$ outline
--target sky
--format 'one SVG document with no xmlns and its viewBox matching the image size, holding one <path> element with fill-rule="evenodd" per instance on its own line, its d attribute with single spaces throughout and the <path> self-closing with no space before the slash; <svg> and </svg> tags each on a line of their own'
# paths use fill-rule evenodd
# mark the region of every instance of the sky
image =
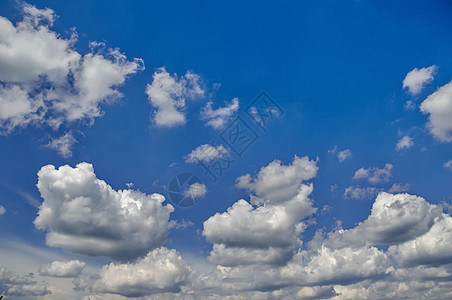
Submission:
<svg viewBox="0 0 452 300">
<path fill-rule="evenodd" d="M 5 0 L 0 3 L 0 295 L 8 299 L 452 299 L 452 51 L 452 4 L 448 1 L 373 1 L 369 0 L 313 1 L 128 1 L 31 1 Z"/>
</svg>

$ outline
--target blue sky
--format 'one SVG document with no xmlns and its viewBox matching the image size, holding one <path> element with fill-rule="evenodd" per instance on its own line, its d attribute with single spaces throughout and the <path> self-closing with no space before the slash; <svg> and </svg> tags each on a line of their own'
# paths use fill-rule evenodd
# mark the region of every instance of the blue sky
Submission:
<svg viewBox="0 0 452 300">
<path fill-rule="evenodd" d="M 210 297 L 240 299 L 362 299 L 409 298 L 445 299 L 452 295 L 452 228 L 450 183 L 452 178 L 452 113 L 451 4 L 447 1 L 297 1 L 278 3 L 267 1 L 229 2 L 137 1 L 6 1 L 0 2 L 0 260 L 0 293 L 7 299 L 201 299 Z M 196 176 L 180 193 L 196 205 L 181 207 L 173 201 L 168 184 L 183 172 Z M 239 156 L 226 140 L 239 122 L 254 139 Z M 199 165 L 214 166 L 233 161 L 215 180 Z M 248 113 L 257 110 L 269 117 Z"/>
</svg>

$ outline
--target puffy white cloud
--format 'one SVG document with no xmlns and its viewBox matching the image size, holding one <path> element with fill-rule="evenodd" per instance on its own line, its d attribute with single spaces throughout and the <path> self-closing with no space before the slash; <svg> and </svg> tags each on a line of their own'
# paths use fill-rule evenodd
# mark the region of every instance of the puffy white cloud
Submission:
<svg viewBox="0 0 452 300">
<path fill-rule="evenodd" d="M 408 136 L 404 136 L 397 142 L 396 149 L 398 151 L 403 149 L 407 149 L 412 147 L 414 144 L 413 140 L 412 138 Z"/>
<path fill-rule="evenodd" d="M 372 168 L 366 168 L 368 169 L 362 168 L 358 169 L 355 173 L 353 179 L 363 179 L 367 178 L 367 180 L 371 183 L 376 184 L 374 183 L 388 182 L 392 174 L 393 165 L 388 163 L 386 163 L 384 167 L 382 169 L 374 167 Z"/>
<path fill-rule="evenodd" d="M 420 197 L 407 194 L 392 194 L 381 192 L 377 197 L 372 207 L 371 213 L 366 220 L 358 224 L 355 228 L 347 230 L 340 230 L 330 233 L 326 242 L 326 246 L 337 248 L 351 246 L 362 246 L 367 243 L 372 245 L 389 244 L 404 242 L 415 238 L 427 232 L 433 226 L 435 218 L 442 214 L 442 207 L 428 203 L 426 200 Z"/>
<path fill-rule="evenodd" d="M 228 150 L 222 145 L 216 146 L 209 144 L 205 144 L 199 146 L 186 156 L 185 157 L 185 161 L 188 163 L 196 163 L 200 161 L 207 162 L 213 161 L 214 160 L 218 158 L 222 158 L 228 155 Z"/>
<path fill-rule="evenodd" d="M 85 267 L 87 263 L 77 260 L 70 260 L 72 261 L 63 262 L 59 261 L 55 261 L 51 263 L 42 265 L 39 267 L 38 271 L 41 276 L 58 277 L 62 277 L 66 278 L 75 277 L 79 275 Z"/>
<path fill-rule="evenodd" d="M 153 76 L 153 82 L 147 85 L 146 90 L 150 103 L 155 109 L 151 117 L 154 123 L 160 127 L 172 127 L 186 123 L 185 108 L 187 99 L 195 99 L 204 96 L 204 91 L 201 85 L 201 80 L 199 75 L 189 72 L 179 78 L 176 73 L 172 77 L 163 67 L 156 70 Z"/>
<path fill-rule="evenodd" d="M 182 258 L 176 251 L 161 247 L 149 252 L 146 256 L 132 263 L 111 263 L 105 266 L 93 276 L 76 280 L 76 284 L 77 288 L 87 290 L 91 292 L 98 293 L 118 294 L 127 297 L 142 297 L 158 293 L 173 292 L 179 292 L 182 285 L 186 283 L 190 279 L 192 271 Z"/>
<path fill-rule="evenodd" d="M 50 293 L 46 286 L 44 282 L 39 282 L 33 279 L 33 274 L 23 275 L 18 275 L 14 272 L 4 267 L 0 267 L 0 293 L 6 296 L 26 297 L 37 296 L 41 296 L 46 295 Z"/>
<path fill-rule="evenodd" d="M 344 197 L 347 198 L 359 200 L 367 200 L 372 198 L 377 195 L 380 191 L 381 190 L 375 187 L 364 187 L 354 186 L 350 186 L 345 189 L 344 193 Z"/>
<path fill-rule="evenodd" d="M 452 160 L 450 160 L 448 161 L 443 164 L 444 169 L 445 168 L 452 169 Z"/>
<path fill-rule="evenodd" d="M 327 299 L 337 295 L 333 286 L 319 286 L 311 287 L 307 286 L 309 287 L 304 287 L 299 290 L 296 295 L 298 297 L 301 299 Z"/>
<path fill-rule="evenodd" d="M 146 253 L 153 248 L 160 247 L 165 240 L 168 232 L 168 221 L 170 213 L 175 209 L 170 205 L 161 205 L 165 198 L 158 194 L 147 195 L 138 191 L 128 189 L 116 191 L 104 181 L 97 178 L 92 165 L 87 163 L 80 163 L 75 168 L 65 165 L 57 169 L 52 165 L 43 166 L 38 173 L 38 182 L 37 186 L 44 200 L 39 209 L 38 215 L 34 222 L 36 228 L 48 231 L 46 237 L 46 244 L 53 247 L 60 247 L 69 251 L 90 256 L 107 256 L 121 260 L 134 258 Z"/>
<path fill-rule="evenodd" d="M 432 66 L 419 69 L 417 67 L 408 73 L 403 81 L 403 88 L 408 90 L 411 95 L 415 95 L 419 94 L 425 85 L 433 80 L 438 66 L 432 65 Z"/>
<path fill-rule="evenodd" d="M 6 213 L 6 209 L 2 206 L 0 204 L 0 215 L 2 215 Z"/>
<path fill-rule="evenodd" d="M 76 33 L 69 39 L 65 39 L 50 29 L 56 14 L 50 9 L 40 10 L 33 6 L 25 4 L 23 8 L 23 20 L 14 25 L 6 18 L 0 16 L 0 39 L 4 42 L 0 43 L 0 134 L 8 134 L 16 129 L 32 124 L 38 125 L 45 124 L 56 128 L 65 122 L 70 123 L 79 120 L 86 120 L 90 122 L 102 114 L 100 106 L 104 103 L 110 102 L 121 96 L 117 88 L 124 83 L 127 77 L 144 68 L 141 60 L 137 59 L 130 61 L 116 49 L 96 49 L 92 47 L 89 53 L 82 55 L 75 50 Z M 104 44 L 93 43 L 92 46 Z"/>
<path fill-rule="evenodd" d="M 421 111 L 426 114 L 429 114 L 429 122 L 426 124 L 432 134 L 441 141 L 446 142 L 451 142 L 452 140 L 452 81 L 439 88 L 439 89 L 432 94 L 427 97 L 427 99 L 422 102 L 420 106 Z"/>
<path fill-rule="evenodd" d="M 201 198 L 205 196 L 207 192 L 207 188 L 205 184 L 197 182 L 196 182 L 192 184 L 191 184 L 189 188 L 185 191 L 185 195 L 186 197 L 190 197 L 194 199 L 197 198 Z"/>
<path fill-rule="evenodd" d="M 337 154 L 338 160 L 339 162 L 343 162 L 344 161 L 351 158 L 352 156 L 352 154 L 350 150 L 348 149 L 344 149 L 346 150 L 341 151 Z"/>
<path fill-rule="evenodd" d="M 388 190 L 389 193 L 396 193 L 407 192 L 411 187 L 411 185 L 409 184 L 394 183 Z"/>
<path fill-rule="evenodd" d="M 62 136 L 58 138 L 53 139 L 46 145 L 48 148 L 56 150 L 62 157 L 67 158 L 71 157 L 72 155 L 72 147 L 77 141 L 74 137 L 72 133 L 73 132 L 68 132 Z"/>
<path fill-rule="evenodd" d="M 225 102 L 225 106 L 217 109 L 212 109 L 213 102 L 208 102 L 203 108 L 201 112 L 201 117 L 203 120 L 207 120 L 206 124 L 214 128 L 215 129 L 219 129 L 223 128 L 226 124 L 226 122 L 230 120 L 231 116 L 238 111 L 239 107 L 239 102 L 238 98 L 233 98 L 229 104 Z"/>
</svg>

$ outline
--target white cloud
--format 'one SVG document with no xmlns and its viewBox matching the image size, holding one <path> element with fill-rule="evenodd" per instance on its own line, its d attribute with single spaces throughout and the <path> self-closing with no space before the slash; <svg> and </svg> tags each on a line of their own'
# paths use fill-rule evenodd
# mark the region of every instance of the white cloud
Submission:
<svg viewBox="0 0 452 300">
<path fill-rule="evenodd" d="M 403 88 L 408 90 L 411 95 L 415 95 L 419 94 L 425 85 L 433 80 L 438 66 L 432 65 L 432 66 L 419 69 L 417 67 L 408 73 L 403 81 Z"/>
<path fill-rule="evenodd" d="M 181 286 L 189 280 L 192 272 L 190 268 L 176 251 L 162 247 L 155 249 L 142 258 L 132 263 L 111 263 L 105 266 L 94 275 L 89 278 L 83 278 L 75 281 L 77 288 L 87 290 L 91 292 L 100 293 L 118 294 L 127 297 L 142 297 L 158 293 L 171 292 L 176 292 L 180 291 Z"/>
<path fill-rule="evenodd" d="M 48 148 L 56 150 L 62 157 L 67 158 L 71 157 L 72 155 L 72 147 L 77 141 L 73 136 L 72 132 L 68 132 L 62 136 L 58 138 L 54 139 L 46 145 Z"/>
<path fill-rule="evenodd" d="M 445 168 L 452 169 L 452 160 L 450 160 L 448 161 L 443 164 L 444 169 Z"/>
<path fill-rule="evenodd" d="M 207 121 L 206 125 L 209 125 L 215 129 L 219 129 L 223 128 L 226 124 L 226 122 L 230 120 L 231 116 L 238 111 L 239 107 L 239 102 L 238 98 L 233 98 L 229 104 L 225 102 L 225 106 L 217 109 L 212 109 L 213 102 L 208 102 L 203 108 L 201 112 L 201 118 Z"/>
<path fill-rule="evenodd" d="M 367 200 L 372 198 L 378 194 L 380 190 L 381 189 L 379 189 L 375 187 L 364 187 L 350 186 L 345 189 L 344 193 L 344 197 L 347 198 L 359 200 Z"/>
<path fill-rule="evenodd" d="M 392 174 L 393 165 L 388 163 L 386 163 L 384 167 L 385 168 L 380 169 L 375 167 L 373 168 L 366 168 L 368 169 L 362 168 L 358 169 L 355 173 L 353 179 L 362 179 L 367 178 L 367 180 L 371 183 L 376 184 L 374 183 L 388 182 Z"/>
<path fill-rule="evenodd" d="M 350 150 L 349 149 L 345 149 L 347 150 L 340 151 L 337 156 L 338 157 L 338 161 L 341 162 L 342 162 L 346 160 L 351 158 L 352 156 L 352 154 Z"/>
<path fill-rule="evenodd" d="M 70 260 L 72 261 L 63 262 L 59 261 L 55 261 L 51 263 L 42 265 L 39 267 L 38 271 L 41 276 L 58 277 L 69 278 L 78 276 L 86 266 L 86 263 L 78 260 Z"/>
<path fill-rule="evenodd" d="M 47 230 L 46 244 L 53 247 L 59 247 L 75 253 L 91 256 L 107 256 L 117 259 L 130 259 L 145 254 L 150 250 L 160 246 L 165 241 L 168 231 L 168 221 L 170 213 L 174 210 L 171 205 L 161 206 L 165 198 L 158 194 L 147 195 L 136 190 L 115 190 L 104 181 L 97 178 L 92 165 L 87 163 L 80 163 L 75 168 L 65 165 L 57 169 L 52 165 L 43 166 L 38 173 L 38 188 L 44 201 L 39 209 L 38 215 L 34 222 L 36 229 Z"/>
<path fill-rule="evenodd" d="M 6 296 L 19 297 L 24 297 L 41 296 L 46 295 L 50 293 L 46 286 L 44 282 L 39 282 L 33 279 L 33 274 L 23 275 L 18 275 L 14 272 L 4 267 L 0 267 L 0 288 L 1 294 Z"/>
<path fill-rule="evenodd" d="M 154 123 L 160 127 L 172 127 L 186 123 L 185 108 L 187 99 L 195 99 L 204 96 L 204 91 L 201 85 L 201 80 L 199 75 L 189 72 L 179 78 L 175 73 L 173 77 L 167 72 L 165 68 L 160 68 L 153 74 L 153 82 L 146 87 L 146 94 L 148 95 L 149 101 L 155 109 L 151 117 Z"/>
<path fill-rule="evenodd" d="M 200 161 L 207 162 L 213 161 L 214 160 L 218 158 L 222 158 L 228 155 L 228 151 L 223 145 L 215 146 L 209 144 L 205 144 L 199 146 L 186 156 L 185 157 L 185 162 L 190 163 L 196 163 Z"/>
<path fill-rule="evenodd" d="M 439 89 L 432 94 L 427 97 L 427 99 L 422 102 L 420 106 L 420 110 L 424 113 L 429 115 L 429 122 L 426 124 L 432 134 L 441 141 L 446 142 L 451 142 L 452 140 L 452 81 L 439 88 Z"/>
<path fill-rule="evenodd" d="M 0 215 L 2 215 L 6 213 L 6 209 L 2 206 L 0 204 Z"/>
<path fill-rule="evenodd" d="M 201 198 L 205 196 L 207 192 L 207 186 L 202 183 L 197 182 L 195 183 L 190 185 L 190 187 L 185 191 L 185 195 L 186 197 L 190 197 L 194 199 L 199 198 Z"/>
<path fill-rule="evenodd" d="M 95 118 L 102 115 L 101 104 L 113 101 L 122 95 L 116 90 L 126 79 L 130 75 L 144 68 L 141 60 L 137 59 L 130 61 L 116 49 L 92 49 L 86 55 L 82 55 L 75 50 L 76 33 L 69 39 L 65 39 L 50 29 L 55 16 L 51 9 L 40 10 L 28 4 L 23 6 L 24 19 L 15 25 L 5 18 L 0 16 L 0 39 L 4 42 L 0 43 L 0 134 L 8 134 L 19 128 L 29 125 L 39 125 L 44 124 L 56 128 L 65 122 L 69 123 L 80 120 L 85 120 L 92 123 Z"/>
<path fill-rule="evenodd" d="M 354 228 L 349 230 L 340 230 L 330 233 L 326 244 L 330 247 L 362 246 L 366 243 L 373 245 L 390 244 L 408 241 L 427 232 L 433 224 L 436 217 L 440 216 L 442 212 L 442 207 L 428 203 L 423 198 L 407 194 L 399 194 L 395 195 L 383 192 L 381 192 L 377 197 L 372 207 L 371 213 L 367 219 Z"/>
<path fill-rule="evenodd" d="M 410 184 L 406 184 L 394 183 L 388 191 L 390 193 L 397 193 L 406 192 L 410 189 L 411 185 Z"/>
<path fill-rule="evenodd" d="M 413 146 L 414 144 L 413 140 L 412 138 L 408 136 L 403 136 L 398 142 L 396 146 L 396 150 L 398 151 L 403 149 L 407 149 Z"/>
</svg>

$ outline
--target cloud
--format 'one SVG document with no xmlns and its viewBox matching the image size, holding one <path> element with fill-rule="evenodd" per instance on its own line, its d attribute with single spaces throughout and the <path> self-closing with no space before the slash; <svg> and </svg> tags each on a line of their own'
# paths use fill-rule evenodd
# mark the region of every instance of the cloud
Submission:
<svg viewBox="0 0 452 300">
<path fill-rule="evenodd" d="M 381 189 L 379 189 L 375 187 L 364 187 L 350 186 L 345 189 L 344 193 L 344 197 L 347 198 L 359 200 L 367 200 L 372 198 L 378 194 L 380 190 Z"/>
<path fill-rule="evenodd" d="M 73 137 L 72 132 L 68 132 L 62 136 L 58 138 L 54 139 L 46 145 L 48 148 L 56 150 L 62 157 L 67 158 L 71 157 L 72 155 L 72 147 L 76 142 L 77 144 L 77 140 Z"/>
<path fill-rule="evenodd" d="M 217 109 L 212 109 L 213 102 L 209 102 L 202 108 L 201 115 L 201 119 L 207 120 L 206 125 L 213 127 L 215 129 L 219 129 L 223 128 L 230 119 L 232 115 L 238 111 L 239 107 L 239 102 L 238 98 L 233 98 L 229 104 L 225 102 L 225 106 Z"/>
<path fill-rule="evenodd" d="M 24 297 L 39 296 L 43 296 L 51 293 L 43 282 L 39 282 L 33 279 L 33 274 L 23 275 L 18 275 L 14 272 L 4 267 L 0 267 L 0 290 L 3 295 L 8 296 Z"/>
<path fill-rule="evenodd" d="M 190 278 L 192 272 L 190 268 L 176 251 L 162 247 L 149 252 L 144 258 L 140 258 L 136 261 L 132 263 L 111 263 L 105 266 L 93 276 L 76 280 L 76 288 L 98 293 L 118 294 L 127 297 L 142 297 L 158 293 L 173 292 L 179 292 L 182 285 L 186 283 Z"/>
<path fill-rule="evenodd" d="M 403 136 L 398 142 L 396 146 L 396 150 L 399 151 L 399 150 L 411 148 L 414 144 L 413 140 L 412 138 L 408 136 Z"/>
<path fill-rule="evenodd" d="M 318 169 L 315 161 L 310 160 L 306 157 L 300 158 L 296 155 L 290 165 L 282 165 L 280 161 L 275 160 L 268 165 L 261 168 L 258 174 L 253 179 L 250 174 L 242 176 L 237 179 L 237 186 L 254 193 L 250 195 L 251 201 L 255 206 L 242 199 L 233 204 L 226 212 L 216 214 L 204 222 L 204 229 L 202 234 L 206 239 L 214 244 L 208 260 L 226 266 L 261 264 L 283 264 L 291 258 L 297 248 L 301 246 L 298 236 L 308 226 L 302 220 L 316 212 L 309 197 L 313 190 L 312 184 L 304 184 L 304 182 L 313 178 L 316 174 Z"/>
<path fill-rule="evenodd" d="M 426 68 L 425 67 L 420 69 L 416 68 L 408 73 L 403 81 L 403 88 L 408 90 L 409 93 L 414 96 L 419 94 L 425 85 L 433 80 L 438 66 L 433 65 Z"/>
<path fill-rule="evenodd" d="M 170 205 L 162 205 L 165 198 L 158 194 L 147 195 L 138 191 L 128 189 L 116 191 L 104 181 L 97 178 L 92 165 L 87 163 L 80 163 L 75 168 L 65 165 L 57 169 L 52 165 L 43 166 L 38 173 L 38 188 L 44 201 L 39 209 L 38 215 L 34 221 L 35 228 L 47 231 L 46 244 L 53 247 L 59 247 L 72 252 L 90 256 L 107 256 L 114 259 L 125 260 L 135 258 L 146 253 L 150 250 L 159 247 L 165 240 L 168 233 L 168 223 L 169 215 L 175 209 Z"/>
<path fill-rule="evenodd" d="M 429 121 L 427 124 L 428 130 L 429 128 L 431 134 L 441 141 L 446 142 L 452 142 L 452 118 L 450 117 L 452 114 L 452 81 L 439 88 L 439 89 L 432 94 L 427 97 L 427 99 L 422 102 L 420 106 L 420 110 L 425 114 L 429 114 Z"/>
<path fill-rule="evenodd" d="M 205 92 L 201 86 L 201 80 L 199 75 L 187 71 L 186 74 L 178 78 L 177 74 L 171 76 L 164 67 L 157 69 L 153 76 L 153 82 L 146 87 L 146 93 L 151 104 L 155 109 L 151 117 L 151 118 L 156 125 L 160 127 L 172 127 L 185 124 L 186 122 L 185 109 L 187 99 L 196 99 L 204 96 Z"/>
<path fill-rule="evenodd" d="M 186 197 L 190 197 L 194 199 L 199 198 L 201 198 L 205 196 L 207 192 L 207 187 L 203 183 L 199 183 L 197 182 L 195 183 L 190 185 L 190 187 L 184 192 L 186 193 L 185 195 Z"/>
<path fill-rule="evenodd" d="M 450 160 L 446 162 L 443 164 L 443 167 L 448 169 L 452 169 L 452 160 Z"/>
<path fill-rule="evenodd" d="M 368 243 L 372 245 L 390 244 L 404 242 L 415 238 L 427 232 L 433 226 L 435 218 L 442 215 L 442 207 L 428 203 L 426 200 L 420 197 L 407 194 L 392 194 L 381 192 L 377 197 L 372 207 L 371 213 L 366 220 L 358 224 L 355 228 L 347 230 L 340 230 L 330 233 L 326 245 L 330 247 L 336 248 L 352 246 L 362 246 Z"/>
<path fill-rule="evenodd" d="M 117 49 L 105 49 L 105 45 L 98 43 L 91 43 L 90 52 L 84 55 L 76 51 L 74 47 L 77 37 L 74 33 L 70 39 L 65 39 L 50 29 L 56 16 L 51 9 L 40 10 L 26 3 L 23 7 L 23 20 L 14 25 L 6 18 L 0 16 L 0 39 L 4 42 L 0 43 L 0 134 L 6 135 L 12 133 L 16 129 L 25 127 L 29 125 L 45 125 L 57 128 L 63 123 L 71 123 L 77 121 L 87 121 L 92 123 L 95 118 L 102 115 L 101 105 L 113 101 L 121 96 L 118 87 L 123 84 L 128 76 L 144 68 L 142 60 L 136 59 L 130 61 Z"/>
<path fill-rule="evenodd" d="M 2 206 L 0 204 L 0 215 L 2 215 L 6 213 L 6 209 Z"/>
<path fill-rule="evenodd" d="M 72 261 L 63 262 L 59 261 L 55 261 L 51 263 L 42 265 L 39 267 L 38 272 L 41 276 L 70 278 L 78 276 L 86 266 L 86 263 L 78 260 L 70 260 Z"/>
<path fill-rule="evenodd" d="M 410 189 L 411 185 L 409 184 L 404 184 L 396 183 L 392 185 L 390 189 L 388 189 L 388 192 L 391 193 L 397 193 L 406 192 Z"/>
<path fill-rule="evenodd" d="M 384 167 L 385 168 L 380 169 L 375 167 L 373 168 L 366 168 L 368 169 L 362 168 L 358 169 L 355 173 L 353 179 L 363 179 L 367 178 L 367 180 L 371 183 L 376 184 L 374 183 L 388 182 L 392 174 L 392 170 L 393 166 L 392 164 L 386 163 Z"/>
<path fill-rule="evenodd" d="M 346 160 L 351 158 L 352 156 L 351 151 L 349 149 L 345 149 L 347 150 L 340 151 L 337 156 L 338 157 L 338 161 L 341 162 L 342 162 Z"/>
<path fill-rule="evenodd" d="M 190 163 L 198 163 L 199 161 L 208 162 L 212 161 L 218 158 L 222 158 L 228 155 L 228 150 L 222 145 L 216 146 L 208 144 L 204 144 L 199 146 L 186 156 L 185 157 L 185 162 Z"/>
</svg>

